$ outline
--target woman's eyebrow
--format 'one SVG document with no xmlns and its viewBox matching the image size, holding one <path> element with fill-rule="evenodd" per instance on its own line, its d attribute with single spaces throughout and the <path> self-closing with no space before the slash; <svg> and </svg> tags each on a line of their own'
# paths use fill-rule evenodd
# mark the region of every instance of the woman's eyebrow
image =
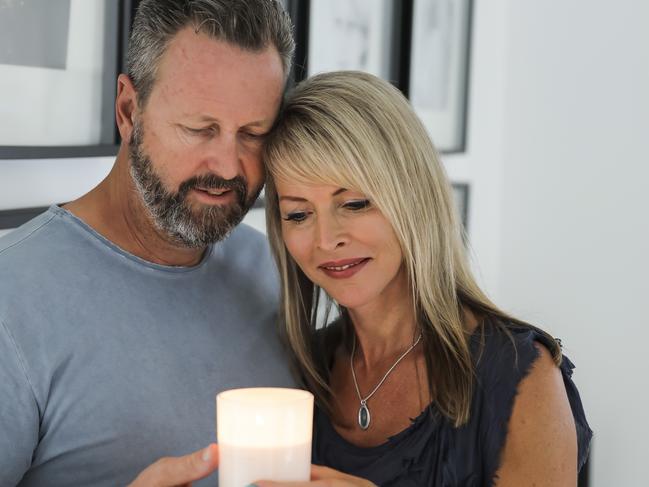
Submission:
<svg viewBox="0 0 649 487">
<path fill-rule="evenodd" d="M 279 201 L 286 201 L 303 202 L 304 202 L 308 201 L 304 198 L 294 196 L 286 195 L 285 196 L 281 196 L 279 197 Z"/>
<path fill-rule="evenodd" d="M 283 196 L 279 196 L 278 200 L 281 201 L 285 201 L 304 202 L 309 201 L 305 198 L 296 196 L 286 195 L 281 195 Z M 345 188 L 339 188 L 332 193 L 332 196 L 336 196 L 345 192 L 349 190 Z"/>
</svg>

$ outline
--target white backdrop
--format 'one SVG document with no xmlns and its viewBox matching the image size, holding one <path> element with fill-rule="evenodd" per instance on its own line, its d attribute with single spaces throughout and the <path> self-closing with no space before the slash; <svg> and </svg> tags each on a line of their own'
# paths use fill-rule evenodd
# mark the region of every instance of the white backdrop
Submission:
<svg viewBox="0 0 649 487">
<path fill-rule="evenodd" d="M 530 2 L 508 1 L 507 20 L 503 170 L 503 200 L 499 297 L 511 310 L 546 327 L 563 338 L 567 352 L 577 365 L 575 375 L 595 434 L 592 473 L 593 487 L 639 487 L 647 485 L 649 386 L 647 356 L 649 340 L 649 319 L 642 307 L 648 293 L 649 259 L 649 89 L 649 2 L 642 0 L 547 0 Z"/>
</svg>

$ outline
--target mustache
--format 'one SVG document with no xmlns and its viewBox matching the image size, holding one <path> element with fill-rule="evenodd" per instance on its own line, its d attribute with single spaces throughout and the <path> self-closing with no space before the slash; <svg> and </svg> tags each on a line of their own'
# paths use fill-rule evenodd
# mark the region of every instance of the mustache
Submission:
<svg viewBox="0 0 649 487">
<path fill-rule="evenodd" d="M 179 199 L 183 199 L 191 189 L 226 189 L 235 191 L 239 203 L 241 207 L 245 207 L 247 199 L 247 185 L 245 179 L 241 176 L 236 176 L 231 179 L 226 179 L 214 174 L 207 174 L 193 177 L 185 181 L 179 186 L 178 195 Z"/>
</svg>

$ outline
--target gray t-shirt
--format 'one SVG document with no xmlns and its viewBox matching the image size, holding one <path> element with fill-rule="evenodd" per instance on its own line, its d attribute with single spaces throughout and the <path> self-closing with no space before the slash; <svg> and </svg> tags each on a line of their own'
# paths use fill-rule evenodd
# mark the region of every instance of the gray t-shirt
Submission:
<svg viewBox="0 0 649 487">
<path fill-rule="evenodd" d="M 285 353 L 276 337 L 276 313 L 279 295 L 276 272 L 263 235 L 241 224 L 226 240 L 209 248 L 201 262 L 194 267 L 170 267 L 149 263 L 118 248 L 64 209 L 55 206 L 0 240 L 0 486 L 114 486 L 127 484 L 146 466 L 162 456 L 187 454 L 215 440 L 215 394 L 224 389 L 254 386 L 293 386 Z M 216 485 L 216 476 L 196 485 Z"/>
</svg>

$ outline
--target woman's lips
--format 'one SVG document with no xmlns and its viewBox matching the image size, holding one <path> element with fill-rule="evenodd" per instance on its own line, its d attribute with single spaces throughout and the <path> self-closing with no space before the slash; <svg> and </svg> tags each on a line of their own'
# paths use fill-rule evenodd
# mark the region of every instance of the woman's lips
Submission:
<svg viewBox="0 0 649 487">
<path fill-rule="evenodd" d="M 370 259 L 371 258 L 355 258 L 329 262 L 320 265 L 319 267 L 327 276 L 338 279 L 342 279 L 351 277 L 361 270 Z"/>
</svg>

